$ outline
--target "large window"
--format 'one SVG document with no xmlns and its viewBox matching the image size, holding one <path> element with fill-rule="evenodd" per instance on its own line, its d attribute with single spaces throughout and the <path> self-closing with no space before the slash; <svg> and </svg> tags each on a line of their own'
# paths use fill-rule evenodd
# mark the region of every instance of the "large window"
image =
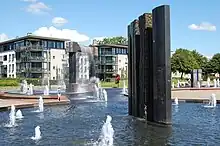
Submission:
<svg viewBox="0 0 220 146">
<path fill-rule="evenodd" d="M 64 42 L 56 42 L 56 48 L 64 48 Z"/>
<path fill-rule="evenodd" d="M 55 48 L 55 42 L 53 41 L 48 41 L 48 48 Z"/>
</svg>

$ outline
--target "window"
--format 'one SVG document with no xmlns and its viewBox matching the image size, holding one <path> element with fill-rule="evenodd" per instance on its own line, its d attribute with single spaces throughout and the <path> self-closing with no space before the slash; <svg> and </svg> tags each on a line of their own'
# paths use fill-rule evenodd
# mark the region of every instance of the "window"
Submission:
<svg viewBox="0 0 220 146">
<path fill-rule="evenodd" d="M 11 71 L 11 63 L 9 66 L 9 74 Z"/>
<path fill-rule="evenodd" d="M 85 75 L 85 80 L 87 77 L 87 75 Z"/>
<path fill-rule="evenodd" d="M 12 62 L 14 62 L 15 56 L 15 54 L 12 54 Z"/>
<path fill-rule="evenodd" d="M 55 56 L 53 56 L 53 59 L 55 59 Z"/>
<path fill-rule="evenodd" d="M 122 60 L 119 60 L 119 64 L 121 61 Z"/>
<path fill-rule="evenodd" d="M 85 65 L 84 70 L 84 72 L 87 72 L 87 67 Z"/>
<path fill-rule="evenodd" d="M 48 48 L 55 48 L 55 42 L 52 41 L 48 41 Z"/>
<path fill-rule="evenodd" d="M 53 77 L 53 80 L 55 80 L 55 77 Z"/>
<path fill-rule="evenodd" d="M 14 72 L 14 64 L 12 64 L 12 72 Z"/>
<path fill-rule="evenodd" d="M 46 48 L 47 48 L 47 41 L 43 41 L 42 44 L 43 42 L 43 47 Z"/>
<path fill-rule="evenodd" d="M 9 54 L 9 62 L 11 62 L 11 54 Z"/>
<path fill-rule="evenodd" d="M 3 57 L 3 61 L 7 61 L 7 55 L 4 55 Z"/>
<path fill-rule="evenodd" d="M 53 66 L 53 69 L 55 69 L 55 66 Z"/>
</svg>

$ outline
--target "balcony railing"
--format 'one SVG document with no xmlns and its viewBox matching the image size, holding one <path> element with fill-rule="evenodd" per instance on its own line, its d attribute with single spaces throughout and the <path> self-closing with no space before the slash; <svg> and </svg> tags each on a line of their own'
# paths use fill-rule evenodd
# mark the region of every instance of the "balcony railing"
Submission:
<svg viewBox="0 0 220 146">
<path fill-rule="evenodd" d="M 118 63 L 117 62 L 112 60 L 103 60 L 99 63 L 104 64 L 110 64 L 114 65 Z"/>
<path fill-rule="evenodd" d="M 43 47 L 39 45 L 30 45 L 26 46 L 18 47 L 16 49 L 17 52 L 26 51 L 43 51 Z"/>
<path fill-rule="evenodd" d="M 17 69 L 16 71 L 17 73 L 24 72 L 46 72 L 48 71 L 44 69 L 39 67 L 33 67 L 29 68 L 25 68 Z"/>
<path fill-rule="evenodd" d="M 98 72 L 101 73 L 116 73 L 116 70 L 114 69 L 98 69 Z"/>
</svg>

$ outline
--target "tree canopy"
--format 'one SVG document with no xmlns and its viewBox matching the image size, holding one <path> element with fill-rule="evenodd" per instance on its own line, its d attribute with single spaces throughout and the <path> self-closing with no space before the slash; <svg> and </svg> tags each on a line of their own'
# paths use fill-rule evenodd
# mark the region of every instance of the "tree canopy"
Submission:
<svg viewBox="0 0 220 146">
<path fill-rule="evenodd" d="M 113 37 L 105 38 L 101 41 L 99 41 L 99 44 L 114 44 L 121 45 L 119 44 L 123 45 L 127 45 L 128 43 L 127 44 L 128 41 L 126 40 L 128 39 L 122 36 L 116 36 L 118 37 Z"/>
<path fill-rule="evenodd" d="M 181 79 L 183 75 L 183 73 L 187 74 L 191 72 L 194 69 L 199 69 L 200 67 L 198 61 L 197 63 L 197 59 L 195 59 L 193 53 L 190 51 L 186 49 L 179 48 L 179 50 L 178 48 L 172 56 L 171 59 L 171 68 L 172 72 L 176 72 L 177 71 L 181 73 Z"/>
</svg>

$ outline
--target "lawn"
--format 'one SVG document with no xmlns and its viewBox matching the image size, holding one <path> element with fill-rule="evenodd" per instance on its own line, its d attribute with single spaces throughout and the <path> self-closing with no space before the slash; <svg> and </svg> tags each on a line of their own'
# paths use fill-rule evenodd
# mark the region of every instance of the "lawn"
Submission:
<svg viewBox="0 0 220 146">
<path fill-rule="evenodd" d="M 101 87 L 108 88 L 118 87 L 118 85 L 115 84 L 115 82 L 101 82 Z M 123 88 L 124 84 L 123 86 L 124 82 L 125 81 L 126 89 L 128 86 L 128 80 L 122 80 L 121 80 L 119 84 L 119 89 L 120 88 Z"/>
</svg>

